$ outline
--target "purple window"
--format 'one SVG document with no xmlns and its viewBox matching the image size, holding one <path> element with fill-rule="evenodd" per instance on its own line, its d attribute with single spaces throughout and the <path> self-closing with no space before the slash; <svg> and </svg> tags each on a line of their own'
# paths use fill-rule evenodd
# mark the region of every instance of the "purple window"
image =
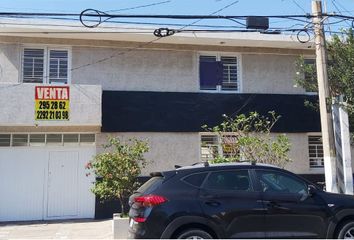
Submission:
<svg viewBox="0 0 354 240">
<path fill-rule="evenodd" d="M 205 90 L 215 90 L 217 85 L 222 85 L 223 73 L 223 66 L 222 62 L 218 61 L 216 61 L 216 57 L 214 56 L 200 56 L 200 89 Z"/>
</svg>

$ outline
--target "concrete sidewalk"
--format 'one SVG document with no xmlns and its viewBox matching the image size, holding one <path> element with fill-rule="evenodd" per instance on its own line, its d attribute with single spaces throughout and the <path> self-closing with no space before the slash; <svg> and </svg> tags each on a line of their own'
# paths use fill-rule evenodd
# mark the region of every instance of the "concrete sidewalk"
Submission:
<svg viewBox="0 0 354 240">
<path fill-rule="evenodd" d="M 51 221 L 42 221 L 22 222 L 0 223 L 0 239 L 69 239 L 113 239 L 112 226 L 112 220 L 91 220 L 73 220 Z"/>
</svg>

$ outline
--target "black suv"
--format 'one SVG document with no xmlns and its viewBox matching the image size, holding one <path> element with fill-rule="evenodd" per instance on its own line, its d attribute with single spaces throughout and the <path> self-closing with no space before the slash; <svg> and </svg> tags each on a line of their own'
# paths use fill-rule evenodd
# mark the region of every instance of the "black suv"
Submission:
<svg viewBox="0 0 354 240">
<path fill-rule="evenodd" d="M 197 165 L 159 173 L 154 173 L 152 178 L 130 197 L 129 202 L 131 208 L 129 213 L 130 221 L 129 238 L 257 238 L 354 238 L 354 196 L 335 194 L 322 191 L 304 179 L 288 171 L 268 165 L 239 164 Z"/>
</svg>

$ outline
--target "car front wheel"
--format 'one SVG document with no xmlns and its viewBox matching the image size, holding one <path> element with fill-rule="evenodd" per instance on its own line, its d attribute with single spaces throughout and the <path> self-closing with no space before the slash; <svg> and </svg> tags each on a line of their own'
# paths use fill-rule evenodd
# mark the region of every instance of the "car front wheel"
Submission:
<svg viewBox="0 0 354 240">
<path fill-rule="evenodd" d="M 189 229 L 184 231 L 177 236 L 177 239 L 212 239 L 213 237 L 207 232 L 203 230 L 197 229 Z"/>
<path fill-rule="evenodd" d="M 339 239 L 354 239 L 354 221 L 348 221 L 341 225 L 341 228 L 340 226 L 339 231 L 337 237 Z"/>
</svg>

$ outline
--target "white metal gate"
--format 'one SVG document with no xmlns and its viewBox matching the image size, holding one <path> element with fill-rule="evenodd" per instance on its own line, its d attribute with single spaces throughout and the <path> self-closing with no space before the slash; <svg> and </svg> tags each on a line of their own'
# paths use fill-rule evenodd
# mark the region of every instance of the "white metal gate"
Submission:
<svg viewBox="0 0 354 240">
<path fill-rule="evenodd" d="M 32 220 L 55 219 L 84 218 L 94 218 L 95 198 L 90 189 L 94 180 L 93 176 L 86 176 L 87 171 L 85 165 L 92 157 L 95 153 L 95 146 L 91 147 L 34 147 L 0 148 L 0 221 L 15 221 Z"/>
</svg>

